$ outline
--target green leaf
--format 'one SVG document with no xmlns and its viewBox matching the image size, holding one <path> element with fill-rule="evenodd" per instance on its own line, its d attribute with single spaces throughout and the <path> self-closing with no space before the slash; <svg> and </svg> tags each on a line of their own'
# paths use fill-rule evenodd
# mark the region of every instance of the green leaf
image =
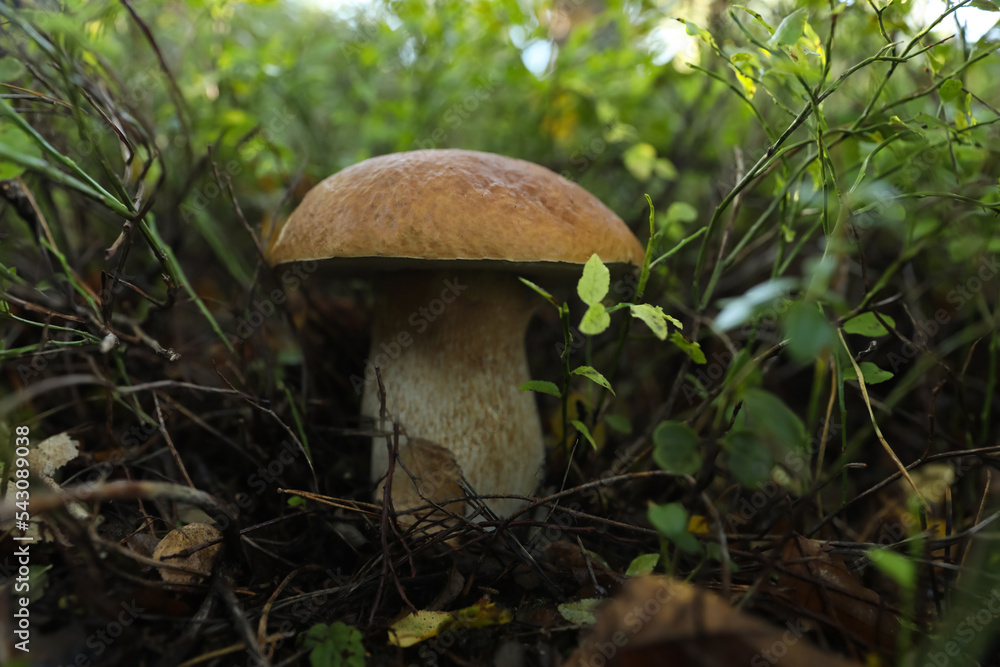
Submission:
<svg viewBox="0 0 1000 667">
<path fill-rule="evenodd" d="M 744 397 L 744 412 L 748 427 L 772 447 L 771 452 L 778 457 L 790 451 L 803 452 L 806 444 L 806 431 L 801 419 L 777 396 L 761 389 L 754 388 L 746 391 Z"/>
<path fill-rule="evenodd" d="M 995 12 L 1000 11 L 1000 6 L 992 0 L 972 0 L 970 4 L 976 8 L 984 11 Z"/>
<path fill-rule="evenodd" d="M 625 415 L 615 414 L 609 414 L 605 416 L 604 420 L 608 427 L 616 431 L 627 435 L 632 433 L 633 430 L 631 422 Z"/>
<path fill-rule="evenodd" d="M 355 628 L 338 621 L 332 624 L 317 624 L 311 627 L 305 635 L 300 635 L 299 641 L 305 648 L 310 649 L 310 666 L 315 667 L 365 667 L 365 651 L 363 646 L 361 633 Z"/>
<path fill-rule="evenodd" d="M 963 87 L 961 82 L 954 78 L 948 78 L 939 88 L 939 94 L 942 100 L 946 102 L 954 102 L 962 92 Z"/>
<path fill-rule="evenodd" d="M 777 47 L 786 48 L 795 45 L 803 34 L 808 16 L 806 8 L 800 8 L 785 17 L 780 23 L 768 43 Z"/>
<path fill-rule="evenodd" d="M 707 360 L 704 353 L 701 349 L 699 343 L 690 340 L 686 338 L 678 332 L 673 332 L 669 337 L 670 341 L 679 348 L 697 364 L 705 364 Z"/>
<path fill-rule="evenodd" d="M 548 381 L 532 380 L 523 384 L 518 388 L 522 391 L 532 391 L 552 395 L 557 397 L 561 397 L 562 393 L 557 385 Z"/>
<path fill-rule="evenodd" d="M 592 367 L 584 365 L 572 370 L 572 374 L 579 375 L 588 378 L 593 382 L 606 389 L 614 395 L 615 393 L 607 379 L 602 374 Z"/>
<path fill-rule="evenodd" d="M 949 124 L 936 117 L 923 112 L 920 112 L 910 121 L 903 124 L 907 127 L 917 131 L 917 127 L 922 128 L 927 127 L 945 130 L 950 130 L 951 128 Z M 917 132 L 922 136 L 926 136 L 925 132 Z"/>
<path fill-rule="evenodd" d="M 651 524 L 670 541 L 686 552 L 699 555 L 702 551 L 702 544 L 687 530 L 688 522 L 688 516 L 684 507 L 679 503 L 674 503 L 659 505 L 651 503 L 647 513 L 647 517 Z"/>
<path fill-rule="evenodd" d="M 755 489 L 767 482 L 770 478 L 773 465 L 773 458 L 767 446 L 757 436 L 754 432 L 744 429 L 734 429 L 725 435 L 722 439 L 723 446 L 728 455 L 730 471 L 744 487 Z"/>
<path fill-rule="evenodd" d="M 653 434 L 654 449 L 653 454 L 654 461 L 665 471 L 680 475 L 693 475 L 702 467 L 702 460 L 699 448 L 699 438 L 692 428 L 681 422 L 669 421 L 664 421 L 657 426 Z"/>
<path fill-rule="evenodd" d="M 599 305 L 608 293 L 610 282 L 610 272 L 601 260 L 597 254 L 593 254 L 585 264 L 582 276 L 578 283 L 577 290 L 582 301 L 589 306 Z"/>
<path fill-rule="evenodd" d="M 660 178 L 670 181 L 676 180 L 679 174 L 679 173 L 676 167 L 668 158 L 662 157 L 658 157 L 654 163 L 654 174 Z"/>
<path fill-rule="evenodd" d="M 843 325 L 843 329 L 846 333 L 861 335 L 872 338 L 887 335 L 889 332 L 872 312 L 864 312 L 846 321 Z M 896 324 L 893 318 L 887 315 L 880 314 L 881 318 L 895 329 Z"/>
<path fill-rule="evenodd" d="M 590 306 L 584 315 L 579 326 L 579 330 L 583 333 L 589 335 L 596 335 L 601 333 L 607 329 L 610 325 L 610 316 L 604 306 L 600 302 Z"/>
<path fill-rule="evenodd" d="M 4 145 L 8 152 L 31 159 L 39 160 L 42 156 L 42 151 L 33 139 L 13 124 L 5 120 L 0 122 L 0 144 Z M 12 179 L 18 177 L 25 171 L 25 167 L 19 162 L 5 161 L 0 161 L 0 180 Z"/>
<path fill-rule="evenodd" d="M 638 180 L 642 182 L 649 180 L 653 173 L 656 163 L 657 153 L 655 148 L 651 144 L 645 143 L 637 143 L 626 150 L 622 155 L 625 166 L 632 175 Z"/>
<path fill-rule="evenodd" d="M 630 305 L 630 311 L 631 315 L 647 324 L 657 338 L 661 340 L 666 340 L 668 333 L 668 322 L 672 323 L 678 328 L 682 328 L 680 322 L 664 313 L 662 307 L 649 304 L 639 304 L 637 305 Z"/>
<path fill-rule="evenodd" d="M 590 444 L 595 451 L 597 446 L 587 426 L 583 422 L 574 419 L 569 421 L 584 437 Z"/>
<path fill-rule="evenodd" d="M 698 212 L 696 208 L 690 204 L 682 201 L 675 201 L 669 206 L 660 226 L 667 226 L 674 222 L 678 222 L 687 223 L 696 221 L 698 218 Z"/>
<path fill-rule="evenodd" d="M 894 377 L 893 373 L 880 368 L 872 362 L 863 361 L 858 364 L 865 382 L 867 385 L 876 384 L 886 381 Z M 853 366 L 849 364 L 843 368 L 843 379 L 856 381 L 858 378 Z"/>
<path fill-rule="evenodd" d="M 908 558 L 894 551 L 887 549 L 876 549 L 867 552 L 867 556 L 880 571 L 893 579 L 903 589 L 912 590 L 915 585 L 917 572 L 915 563 Z"/>
<path fill-rule="evenodd" d="M 626 577 L 634 577 L 647 575 L 653 572 L 661 557 L 661 554 L 655 553 L 651 553 L 641 555 L 632 560 L 625 573 Z"/>
<path fill-rule="evenodd" d="M 793 304 L 786 315 L 784 324 L 785 334 L 788 339 L 787 349 L 791 357 L 798 362 L 804 362 L 815 359 L 826 349 L 834 343 L 834 330 L 825 317 L 814 304 L 800 301 Z"/>
<path fill-rule="evenodd" d="M 769 35 L 773 35 L 775 29 L 768 23 L 767 23 L 759 13 L 748 8 L 742 5 L 733 5 L 732 8 L 739 9 L 753 16 L 754 22 L 763 27 L 768 31 Z"/>
</svg>

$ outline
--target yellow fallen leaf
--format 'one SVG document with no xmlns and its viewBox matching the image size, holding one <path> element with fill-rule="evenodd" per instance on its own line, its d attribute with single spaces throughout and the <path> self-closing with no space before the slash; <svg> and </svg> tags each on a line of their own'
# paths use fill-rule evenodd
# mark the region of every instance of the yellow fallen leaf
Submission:
<svg viewBox="0 0 1000 667">
<path fill-rule="evenodd" d="M 478 628 L 509 623 L 512 619 L 511 613 L 505 609 L 496 607 L 493 602 L 480 602 L 475 605 L 459 610 L 451 612 L 420 610 L 401 619 L 392 625 L 389 630 L 389 643 L 394 646 L 409 647 L 445 632 L 463 629 Z"/>
<path fill-rule="evenodd" d="M 439 632 L 444 622 L 453 618 L 452 613 L 434 611 L 420 610 L 401 619 L 392 625 L 389 630 L 389 643 L 396 646 L 408 647 L 436 636 Z"/>
<path fill-rule="evenodd" d="M 512 619 L 512 615 L 508 610 L 498 607 L 494 603 L 482 600 L 475 605 L 454 612 L 454 621 L 444 623 L 443 630 L 478 628 L 509 623 Z"/>
</svg>

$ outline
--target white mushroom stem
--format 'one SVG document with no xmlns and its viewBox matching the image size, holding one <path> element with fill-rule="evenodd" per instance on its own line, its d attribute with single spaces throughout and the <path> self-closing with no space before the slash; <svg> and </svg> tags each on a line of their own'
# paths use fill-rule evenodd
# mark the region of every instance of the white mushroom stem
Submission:
<svg viewBox="0 0 1000 667">
<path fill-rule="evenodd" d="M 373 419 L 378 430 L 380 404 L 374 368 L 378 367 L 385 387 L 388 422 L 381 427 L 391 433 L 394 420 L 408 438 L 428 440 L 450 451 L 462 474 L 477 494 L 530 494 L 536 487 L 545 452 L 534 394 L 518 388 L 530 379 L 524 344 L 526 328 L 534 310 L 533 295 L 511 274 L 458 272 L 408 271 L 388 274 L 377 284 L 371 353 L 366 365 L 366 381 L 362 398 L 362 415 Z M 455 470 L 441 470 L 437 479 L 420 479 L 420 489 L 425 496 L 440 500 L 454 497 Z M 372 479 L 384 477 L 389 463 L 385 436 L 373 437 Z M 399 478 L 407 474 L 397 467 L 394 472 L 393 499 L 397 511 L 424 504 L 415 493 L 398 489 Z M 507 516 L 523 504 L 516 499 L 487 500 L 487 505 L 500 516 Z M 400 438 L 401 451 L 407 444 L 407 438 Z M 455 467 L 444 460 L 442 467 Z"/>
</svg>

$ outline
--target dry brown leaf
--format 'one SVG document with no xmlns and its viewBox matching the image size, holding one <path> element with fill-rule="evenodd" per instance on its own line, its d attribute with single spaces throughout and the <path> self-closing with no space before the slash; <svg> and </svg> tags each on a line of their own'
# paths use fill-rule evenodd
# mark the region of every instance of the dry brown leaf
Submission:
<svg viewBox="0 0 1000 667">
<path fill-rule="evenodd" d="M 852 573 L 840 557 L 829 553 L 822 543 L 796 535 L 786 543 L 782 553 L 782 564 L 774 591 L 777 595 L 807 609 L 819 618 L 826 618 L 832 626 L 845 628 L 862 640 L 888 651 L 894 651 L 899 624 L 896 612 L 886 606 L 878 593 L 864 586 L 858 577 Z"/>
<path fill-rule="evenodd" d="M 170 558 L 190 548 L 221 538 L 221 533 L 211 525 L 200 523 L 193 523 L 171 531 L 162 539 L 153 552 L 152 558 L 191 571 L 190 573 L 162 567 L 158 571 L 166 583 L 187 584 L 196 583 L 199 574 L 207 576 L 211 574 L 212 567 L 221 550 L 221 544 L 216 544 L 199 550 L 184 558 Z"/>
<path fill-rule="evenodd" d="M 396 466 L 393 474 L 391 495 L 396 513 L 402 513 L 419 507 L 465 496 L 460 484 L 461 470 L 452 453 L 447 449 L 428 440 L 411 437 L 406 444 L 400 444 Z M 402 525 L 413 525 L 419 519 L 430 522 L 446 520 L 447 513 L 437 510 L 424 510 L 411 514 L 403 514 L 398 518 Z M 460 516 L 464 514 L 465 502 L 456 502 L 441 506 Z M 381 500 L 384 481 L 378 485 L 375 498 Z"/>
<path fill-rule="evenodd" d="M 688 667 L 708 667 L 735 665 L 763 667 L 779 663 L 784 667 L 857 667 L 857 663 L 821 652 L 806 640 L 804 624 L 790 622 L 783 628 L 736 610 L 716 595 L 676 579 L 663 576 L 645 576 L 629 581 L 619 595 L 609 601 L 598 614 L 597 623 L 565 664 L 582 667 L 600 664 L 609 667 L 681 666 Z"/>
<path fill-rule="evenodd" d="M 47 478 L 53 477 L 57 471 L 79 455 L 79 442 L 71 438 L 66 431 L 45 439 L 30 450 L 28 457 L 30 468 L 35 473 Z"/>
</svg>

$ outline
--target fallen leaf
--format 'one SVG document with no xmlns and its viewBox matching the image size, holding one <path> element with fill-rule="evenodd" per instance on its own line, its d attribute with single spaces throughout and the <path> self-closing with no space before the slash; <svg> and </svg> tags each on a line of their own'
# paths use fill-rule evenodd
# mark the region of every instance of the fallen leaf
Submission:
<svg viewBox="0 0 1000 667">
<path fill-rule="evenodd" d="M 393 624 L 389 630 L 389 643 L 396 646 L 408 647 L 438 635 L 445 620 L 452 618 L 451 612 L 420 610 L 415 613 L 406 616 Z"/>
<path fill-rule="evenodd" d="M 151 556 L 156 560 L 184 568 L 190 572 L 164 568 L 159 568 L 160 575 L 167 583 L 186 584 L 196 583 L 201 577 L 198 575 L 210 575 L 215 561 L 221 551 L 221 544 L 217 544 L 198 550 L 184 558 L 175 558 L 171 557 L 192 548 L 219 539 L 222 534 L 211 525 L 200 523 L 193 523 L 171 531 L 157 545 Z"/>
<path fill-rule="evenodd" d="M 465 497 L 460 484 L 461 470 L 451 451 L 428 440 L 411 437 L 408 442 L 400 445 L 396 465 L 393 474 L 391 494 L 395 511 L 401 515 L 397 518 L 402 525 L 410 526 L 419 523 L 441 522 L 427 528 L 432 532 L 449 526 L 451 520 L 447 513 L 436 509 L 428 509 L 412 512 L 416 508 L 435 503 L 439 504 L 446 500 Z M 442 506 L 457 515 L 464 515 L 465 503 L 460 501 Z M 378 485 L 375 497 L 381 502 L 384 481 Z"/>
<path fill-rule="evenodd" d="M 509 623 L 512 619 L 510 612 L 504 609 L 496 607 L 492 602 L 481 601 L 475 605 L 452 612 L 421 610 L 408 615 L 397 621 L 389 628 L 389 644 L 405 648 L 447 632 L 463 629 L 478 628 Z"/>
<path fill-rule="evenodd" d="M 50 478 L 67 463 L 79 455 L 78 447 L 79 443 L 64 432 L 45 439 L 31 449 L 27 457 L 31 470 L 40 475 Z"/>
<path fill-rule="evenodd" d="M 864 586 L 859 577 L 849 570 L 842 558 L 830 553 L 823 543 L 796 535 L 786 543 L 782 551 L 782 563 L 776 585 L 771 588 L 773 593 L 793 605 L 807 609 L 817 618 L 824 619 L 833 627 L 843 627 L 868 644 L 892 652 L 895 648 L 899 623 L 896 611 L 887 607 L 878 593 Z"/>
<path fill-rule="evenodd" d="M 657 665 L 683 665 L 687 667 L 706 667 L 720 665 L 773 665 L 779 660 L 784 667 L 857 667 L 857 663 L 821 652 L 807 641 L 805 624 L 788 622 L 784 628 L 773 626 L 762 620 L 734 609 L 718 596 L 676 579 L 663 576 L 646 576 L 630 580 L 616 597 L 610 600 L 599 613 L 594 629 L 583 638 L 578 649 L 567 660 L 566 665 L 583 667 L 600 664 L 609 667 L 641 667 Z"/>
<path fill-rule="evenodd" d="M 560 614 L 569 622 L 575 625 L 582 626 L 590 626 L 596 623 L 595 610 L 604 600 L 596 598 L 587 598 L 581 600 L 560 604 L 557 607 Z"/>
</svg>

